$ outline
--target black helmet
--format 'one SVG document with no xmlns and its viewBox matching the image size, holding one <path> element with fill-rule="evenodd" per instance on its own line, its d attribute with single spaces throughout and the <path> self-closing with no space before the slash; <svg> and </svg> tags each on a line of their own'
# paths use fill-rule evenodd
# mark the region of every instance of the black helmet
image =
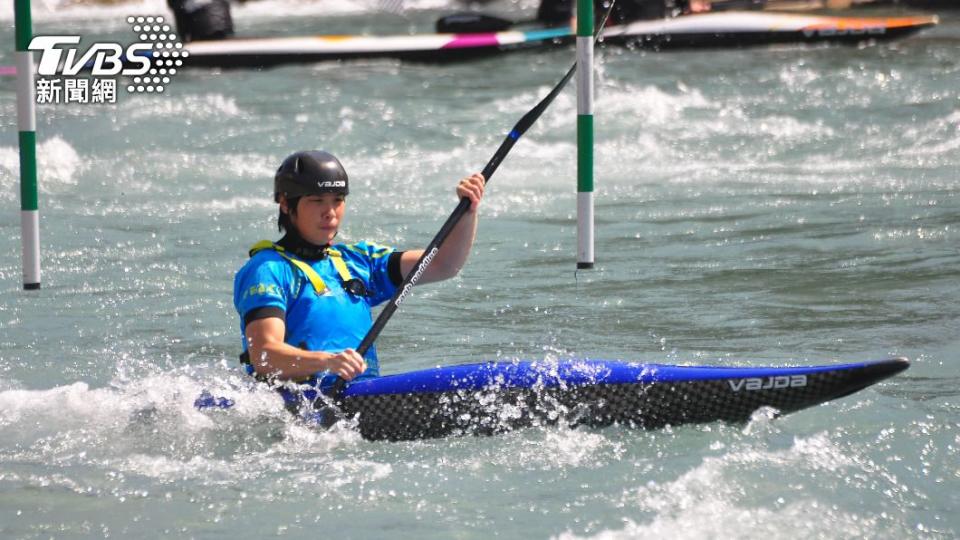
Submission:
<svg viewBox="0 0 960 540">
<path fill-rule="evenodd" d="M 275 201 L 278 202 L 281 194 L 289 198 L 325 193 L 348 194 L 348 176 L 342 165 L 336 157 L 324 151 L 301 151 L 290 155 L 282 162 L 275 176 Z"/>
</svg>

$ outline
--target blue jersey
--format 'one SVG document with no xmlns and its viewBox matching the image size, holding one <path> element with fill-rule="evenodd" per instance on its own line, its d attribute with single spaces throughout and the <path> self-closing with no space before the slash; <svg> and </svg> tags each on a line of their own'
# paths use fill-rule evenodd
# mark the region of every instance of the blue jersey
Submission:
<svg viewBox="0 0 960 540">
<path fill-rule="evenodd" d="M 279 253 L 273 249 L 258 250 L 236 274 L 234 284 L 234 304 L 240 316 L 243 350 L 247 350 L 244 319 L 253 309 L 273 307 L 284 311 L 286 328 L 285 343 L 308 350 L 336 353 L 348 348 L 356 348 L 372 325 L 371 307 L 378 305 L 392 297 L 396 288 L 388 273 L 388 260 L 395 249 L 364 242 L 354 244 L 337 244 L 331 247 L 339 253 L 351 277 L 362 281 L 367 295 L 357 295 L 345 290 L 343 280 L 334 263 L 334 255 L 306 262 L 322 280 L 326 288 L 319 294 L 309 277 L 285 256 L 296 259 L 293 255 Z M 379 376 L 379 366 L 375 347 L 370 347 L 365 356 L 368 366 L 361 378 Z"/>
</svg>

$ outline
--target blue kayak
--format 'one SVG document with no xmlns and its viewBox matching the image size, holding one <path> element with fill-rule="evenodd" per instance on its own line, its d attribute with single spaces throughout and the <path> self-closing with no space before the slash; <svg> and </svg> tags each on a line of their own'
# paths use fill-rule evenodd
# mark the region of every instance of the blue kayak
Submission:
<svg viewBox="0 0 960 540">
<path fill-rule="evenodd" d="M 347 386 L 337 407 L 337 416 L 355 418 L 362 437 L 373 440 L 407 440 L 471 434 L 490 435 L 528 426 L 564 423 L 573 426 L 604 427 L 615 423 L 644 429 L 721 421 L 735 423 L 747 422 L 756 410 L 767 407 L 783 415 L 851 394 L 910 367 L 906 358 L 892 358 L 878 361 L 818 366 L 776 367 L 711 367 L 629 363 L 605 360 L 573 360 L 557 362 L 495 362 L 439 367 L 358 381 Z M 298 389 L 280 389 L 290 409 L 321 424 L 329 423 L 330 401 L 314 387 L 303 386 Z M 230 408 L 234 400 L 205 393 L 194 402 L 198 409 Z"/>
</svg>

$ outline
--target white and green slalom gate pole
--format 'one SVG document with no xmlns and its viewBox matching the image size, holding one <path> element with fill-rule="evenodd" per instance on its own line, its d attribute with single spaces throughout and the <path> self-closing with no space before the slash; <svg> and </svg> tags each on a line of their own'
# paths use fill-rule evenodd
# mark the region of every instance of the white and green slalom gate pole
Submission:
<svg viewBox="0 0 960 540">
<path fill-rule="evenodd" d="M 577 5 L 577 99 L 578 103 L 577 136 L 578 155 L 577 166 L 578 193 L 577 200 L 577 269 L 591 269 L 594 264 L 593 146 L 593 83 L 594 21 L 593 2 L 589 0 L 578 0 Z"/>
<path fill-rule="evenodd" d="M 15 0 L 15 28 L 17 81 L 16 85 L 20 159 L 21 208 L 21 224 L 23 275 L 23 287 L 27 290 L 35 290 L 40 288 L 40 261 L 38 195 L 36 153 L 35 95 L 33 54 L 28 48 L 32 35 L 32 26 L 30 0 Z"/>
</svg>

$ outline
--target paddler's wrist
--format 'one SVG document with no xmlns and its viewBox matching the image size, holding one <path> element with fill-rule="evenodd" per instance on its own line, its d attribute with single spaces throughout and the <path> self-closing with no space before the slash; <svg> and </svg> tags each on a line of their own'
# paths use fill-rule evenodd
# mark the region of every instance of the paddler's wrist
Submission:
<svg viewBox="0 0 960 540">
<path fill-rule="evenodd" d="M 325 371 L 329 371 L 332 365 L 332 361 L 335 355 L 327 352 L 319 351 L 311 351 L 310 353 L 312 362 L 315 363 L 317 372 Z"/>
</svg>

